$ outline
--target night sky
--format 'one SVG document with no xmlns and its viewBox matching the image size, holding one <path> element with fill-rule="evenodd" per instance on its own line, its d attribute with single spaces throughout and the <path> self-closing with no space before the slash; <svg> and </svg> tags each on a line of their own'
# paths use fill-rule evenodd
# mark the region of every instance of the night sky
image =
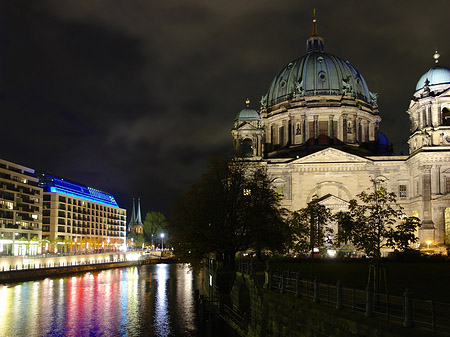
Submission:
<svg viewBox="0 0 450 337">
<path fill-rule="evenodd" d="M 251 107 L 258 110 L 260 99 L 279 70 L 291 61 L 305 54 L 305 41 L 310 36 L 313 7 L 317 8 L 319 34 L 325 40 L 325 51 L 349 61 L 364 77 L 371 91 L 379 94 L 381 129 L 394 145 L 396 153 L 407 152 L 406 140 L 409 134 L 409 120 L 406 112 L 418 78 L 435 64 L 432 57 L 436 47 L 441 55 L 440 65 L 450 66 L 449 19 L 450 1 L 287 1 L 257 0 L 251 1 L 149 0 L 97 1 L 93 0 L 15 1 L 1 1 L 0 13 L 0 158 L 53 174 L 112 193 L 121 207 L 130 210 L 133 197 L 141 197 L 143 213 L 151 210 L 166 211 L 172 199 L 196 181 L 206 169 L 210 154 L 230 153 L 232 140 L 230 132 L 235 115 L 243 108 L 246 96 L 251 99 Z"/>
</svg>

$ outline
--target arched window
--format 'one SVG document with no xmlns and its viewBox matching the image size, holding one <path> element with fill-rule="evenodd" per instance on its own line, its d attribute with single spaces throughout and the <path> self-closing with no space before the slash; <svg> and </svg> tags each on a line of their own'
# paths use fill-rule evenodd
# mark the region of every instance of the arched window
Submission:
<svg viewBox="0 0 450 337">
<path fill-rule="evenodd" d="M 446 126 L 450 126 L 450 112 L 449 108 L 446 107 L 442 109 L 442 125 Z"/>
<path fill-rule="evenodd" d="M 242 141 L 241 146 L 240 152 L 242 157 L 252 157 L 253 155 L 253 143 L 251 139 L 247 138 Z"/>
</svg>

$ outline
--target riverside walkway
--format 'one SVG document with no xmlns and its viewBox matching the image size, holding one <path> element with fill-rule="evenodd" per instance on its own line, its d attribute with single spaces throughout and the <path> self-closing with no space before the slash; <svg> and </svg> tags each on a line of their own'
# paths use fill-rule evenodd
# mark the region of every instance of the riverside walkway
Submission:
<svg viewBox="0 0 450 337">
<path fill-rule="evenodd" d="M 6 283 L 43 278 L 51 276 L 114 268 L 126 267 L 136 265 L 162 263 L 172 262 L 173 257 L 165 254 L 161 254 L 161 251 L 152 251 L 148 254 L 141 251 L 131 251 L 129 252 L 108 252 L 77 255 L 43 255 L 12 257 L 4 257 L 0 258 L 0 283 Z"/>
</svg>

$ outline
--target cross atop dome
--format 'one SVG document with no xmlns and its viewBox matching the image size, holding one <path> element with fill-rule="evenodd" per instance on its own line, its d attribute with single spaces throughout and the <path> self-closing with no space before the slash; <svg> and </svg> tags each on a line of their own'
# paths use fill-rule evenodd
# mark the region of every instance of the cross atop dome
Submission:
<svg viewBox="0 0 450 337">
<path fill-rule="evenodd" d="M 313 52 L 323 52 L 324 50 L 324 45 L 323 38 L 318 35 L 317 21 L 316 16 L 316 11 L 314 7 L 313 16 L 313 21 L 312 19 L 313 24 L 312 31 L 312 35 L 306 42 L 306 50 L 308 53 Z"/>
</svg>

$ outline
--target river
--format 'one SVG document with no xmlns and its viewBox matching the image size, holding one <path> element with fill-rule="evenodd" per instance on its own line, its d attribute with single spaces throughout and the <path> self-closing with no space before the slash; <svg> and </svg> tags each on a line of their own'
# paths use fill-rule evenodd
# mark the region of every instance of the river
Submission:
<svg viewBox="0 0 450 337">
<path fill-rule="evenodd" d="M 171 336 L 204 336 L 205 332 L 201 331 L 195 311 L 194 290 L 199 288 L 199 279 L 186 264 L 157 264 L 137 267 L 114 269 L 63 277 L 47 278 L 43 280 L 4 285 L 0 286 L 0 336 Z"/>
</svg>

